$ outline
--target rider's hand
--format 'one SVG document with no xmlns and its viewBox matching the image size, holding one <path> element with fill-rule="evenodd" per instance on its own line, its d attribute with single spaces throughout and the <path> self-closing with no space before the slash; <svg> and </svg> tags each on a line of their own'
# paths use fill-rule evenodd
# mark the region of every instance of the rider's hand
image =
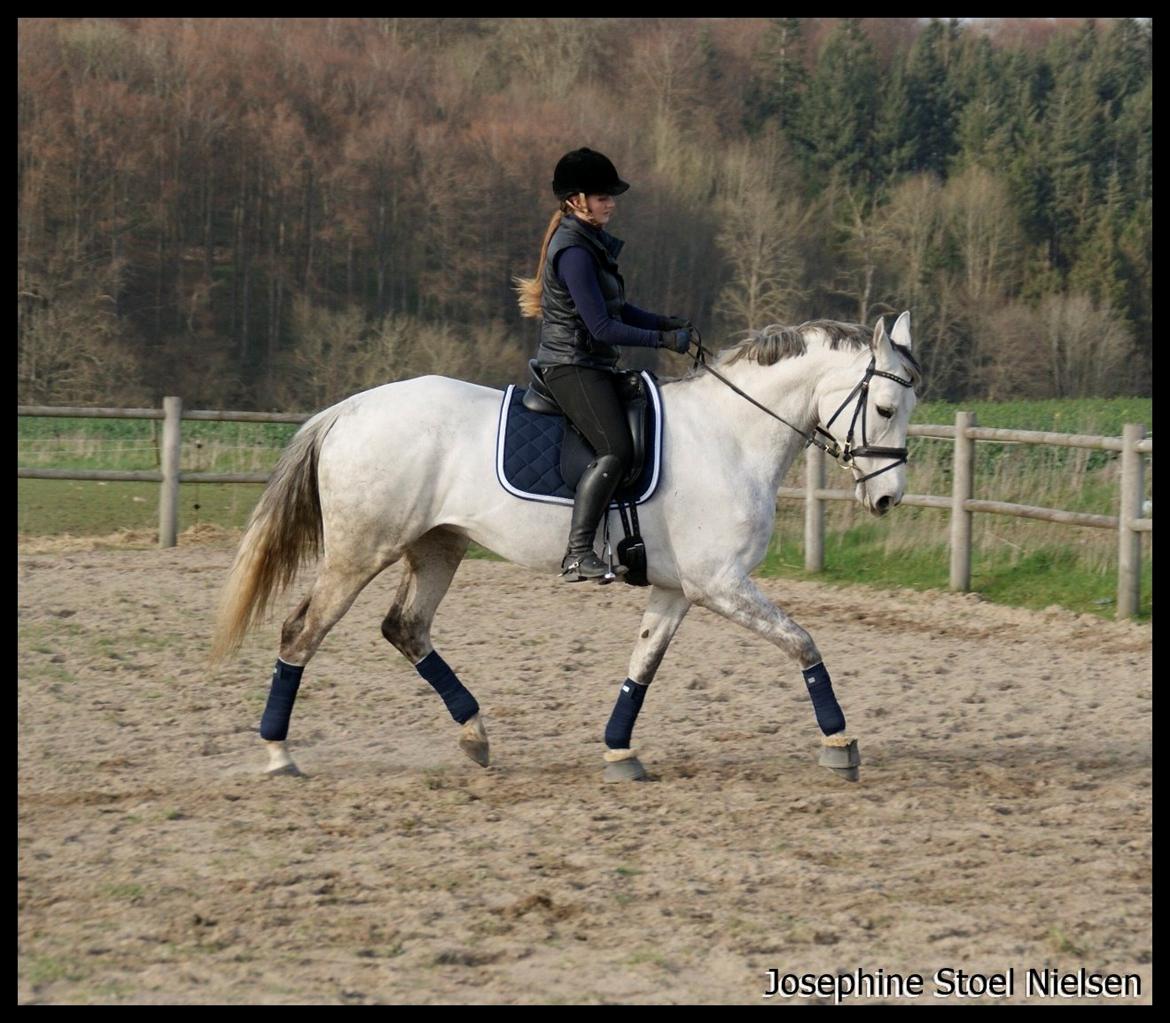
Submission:
<svg viewBox="0 0 1170 1023">
<path fill-rule="evenodd" d="M 670 331 L 682 329 L 691 329 L 693 326 L 692 322 L 688 319 L 676 317 L 660 317 L 659 324 L 659 329 L 663 331 Z"/>
<path fill-rule="evenodd" d="M 659 346 L 670 349 L 680 354 L 686 354 L 690 346 L 692 335 L 691 329 L 679 329 L 660 332 Z"/>
</svg>

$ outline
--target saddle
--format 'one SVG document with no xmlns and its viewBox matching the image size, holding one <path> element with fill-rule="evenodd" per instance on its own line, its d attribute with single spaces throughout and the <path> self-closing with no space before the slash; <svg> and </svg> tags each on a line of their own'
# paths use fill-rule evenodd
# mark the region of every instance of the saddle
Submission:
<svg viewBox="0 0 1170 1023">
<path fill-rule="evenodd" d="M 633 456 L 627 474 L 619 483 L 619 490 L 632 486 L 643 476 L 647 449 L 647 439 L 651 425 L 649 401 L 642 375 L 635 371 L 616 373 L 617 391 L 625 412 L 633 445 Z M 586 439 L 566 417 L 566 428 L 561 448 L 560 473 L 565 483 L 574 490 L 588 465 L 595 459 L 596 453 Z M 565 416 L 544 381 L 543 372 L 533 358 L 528 364 L 531 376 L 529 386 L 522 398 L 522 405 L 531 412 L 548 415 Z"/>
<path fill-rule="evenodd" d="M 507 493 L 524 500 L 573 506 L 575 489 L 588 464 L 596 457 L 595 451 L 567 419 L 545 384 L 535 360 L 529 362 L 533 379 L 525 392 L 509 384 L 501 402 L 496 441 L 496 478 Z M 613 496 L 610 509 L 619 511 L 626 536 L 617 546 L 617 555 L 629 571 L 621 577 L 628 585 L 648 586 L 646 550 L 641 534 L 636 505 L 649 501 L 656 491 L 661 475 L 663 409 L 656 382 L 650 373 L 618 373 L 617 382 L 630 429 L 634 450 L 633 465 Z M 608 539 L 609 516 L 604 519 Z"/>
</svg>

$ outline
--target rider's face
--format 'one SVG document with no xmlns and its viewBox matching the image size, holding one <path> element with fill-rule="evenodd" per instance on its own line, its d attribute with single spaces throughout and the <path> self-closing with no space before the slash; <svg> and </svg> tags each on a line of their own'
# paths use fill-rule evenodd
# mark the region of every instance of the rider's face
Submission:
<svg viewBox="0 0 1170 1023">
<path fill-rule="evenodd" d="M 616 208 L 616 201 L 613 196 L 601 194 L 587 195 L 582 193 L 575 197 L 574 204 L 583 212 L 587 212 L 589 219 L 598 226 L 604 227 L 610 220 Z"/>
</svg>

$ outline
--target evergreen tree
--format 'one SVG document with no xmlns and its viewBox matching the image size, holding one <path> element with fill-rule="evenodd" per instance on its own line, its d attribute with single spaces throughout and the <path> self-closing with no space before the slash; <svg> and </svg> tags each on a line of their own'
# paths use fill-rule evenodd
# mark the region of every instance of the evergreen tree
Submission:
<svg viewBox="0 0 1170 1023">
<path fill-rule="evenodd" d="M 1119 240 L 1123 262 L 1122 275 L 1126 285 L 1125 307 L 1130 321 L 1134 326 L 1135 348 L 1135 359 L 1131 375 L 1131 393 L 1148 393 L 1152 376 L 1152 252 L 1153 232 L 1152 199 L 1142 199 L 1124 225 Z"/>
<path fill-rule="evenodd" d="M 1005 85 L 1010 79 L 1006 61 L 998 56 L 986 35 L 973 40 L 969 36 L 963 41 L 960 58 L 953 74 L 958 104 L 955 134 L 955 151 L 951 168 L 952 172 L 960 172 L 973 164 L 992 169 L 1000 168 L 1013 148 L 1013 142 L 1017 137 L 1020 119 L 1012 108 Z"/>
<path fill-rule="evenodd" d="M 1096 71 L 1096 84 L 1099 97 L 1107 106 L 1107 113 L 1111 119 L 1117 116 L 1126 100 L 1140 91 L 1152 75 L 1152 38 L 1148 21 L 1144 24 L 1132 19 L 1127 18 L 1116 21 L 1100 46 L 1100 61 Z"/>
<path fill-rule="evenodd" d="M 930 172 L 942 177 L 946 174 L 951 156 L 956 148 L 956 104 L 952 84 L 949 79 L 948 68 L 956 40 L 957 24 L 932 20 L 912 47 L 906 74 L 906 97 L 908 113 L 904 123 L 904 136 L 906 147 L 912 154 L 908 170 L 915 173 Z"/>
<path fill-rule="evenodd" d="M 877 179 L 875 133 L 879 80 L 873 47 L 860 25 L 860 19 L 842 19 L 828 38 L 818 60 L 801 113 L 800 139 L 811 167 L 821 178 L 837 177 L 872 191 Z"/>
<path fill-rule="evenodd" d="M 1152 154 L 1153 146 L 1152 123 L 1152 77 L 1148 77 L 1140 90 L 1126 99 L 1115 125 L 1115 144 L 1118 163 L 1122 170 L 1123 182 L 1132 206 L 1144 200 L 1152 199 Z"/>
<path fill-rule="evenodd" d="M 1098 179 L 1102 159 L 1108 167 L 1108 151 L 1103 144 L 1105 135 L 1103 109 L 1094 86 L 1092 68 L 1097 55 L 1098 37 L 1094 23 L 1088 22 L 1075 37 L 1068 39 L 1057 38 L 1049 49 L 1049 58 L 1055 70 L 1053 95 L 1047 109 L 1042 138 L 1045 163 L 1051 178 L 1051 191 L 1046 222 L 1050 264 L 1062 275 L 1066 275 L 1076 261 L 1078 248 L 1089 225 L 1090 215 L 1099 197 Z"/>
<path fill-rule="evenodd" d="M 881 100 L 877 114 L 875 130 L 875 156 L 886 192 L 907 174 L 912 174 L 916 158 L 916 147 L 908 126 L 911 120 L 911 102 L 907 78 L 907 53 L 900 51 L 894 54 L 883 81 Z"/>
<path fill-rule="evenodd" d="M 753 72 L 745 102 L 745 125 L 752 134 L 771 121 L 787 135 L 792 136 L 799 126 L 801 96 L 807 83 L 807 75 L 804 64 L 805 53 L 802 18 L 774 18 L 764 36 L 755 57 Z"/>
<path fill-rule="evenodd" d="M 1080 246 L 1077 261 L 1069 275 L 1070 286 L 1089 295 L 1097 306 L 1107 306 L 1124 315 L 1127 294 L 1125 261 L 1118 243 L 1124 226 L 1123 196 L 1119 177 L 1115 168 L 1109 179 L 1103 203 L 1095 207 L 1090 224 L 1085 231 L 1086 241 Z"/>
</svg>

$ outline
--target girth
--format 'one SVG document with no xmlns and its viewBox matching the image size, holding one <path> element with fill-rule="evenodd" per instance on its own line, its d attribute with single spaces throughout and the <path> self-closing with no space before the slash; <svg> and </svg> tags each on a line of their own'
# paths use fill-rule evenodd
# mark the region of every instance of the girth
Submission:
<svg viewBox="0 0 1170 1023">
<path fill-rule="evenodd" d="M 649 401 L 641 374 L 634 370 L 614 373 L 616 389 L 624 410 L 632 439 L 633 455 L 630 466 L 619 487 L 632 486 L 642 475 L 646 458 L 649 411 Z M 566 417 L 566 429 L 562 445 L 560 465 L 561 476 L 570 487 L 575 487 L 586 467 L 597 455 L 585 438 Z M 543 379 L 543 371 L 533 358 L 528 364 L 531 376 L 530 384 L 522 399 L 522 404 L 530 411 L 543 414 L 565 416 Z"/>
</svg>

